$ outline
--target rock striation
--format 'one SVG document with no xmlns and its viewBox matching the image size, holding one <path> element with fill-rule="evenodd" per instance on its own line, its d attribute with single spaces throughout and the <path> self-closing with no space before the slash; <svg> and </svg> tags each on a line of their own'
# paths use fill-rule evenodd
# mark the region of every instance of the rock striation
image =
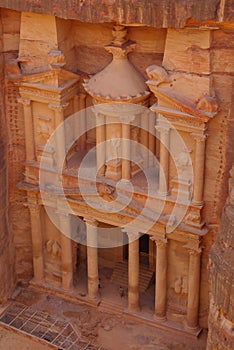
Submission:
<svg viewBox="0 0 234 350">
<path fill-rule="evenodd" d="M 217 238 L 216 242 L 211 250 L 210 257 L 211 261 L 210 266 L 211 296 L 209 320 L 209 335 L 208 339 L 207 350 L 216 350 L 220 349 L 225 350 L 233 349 L 234 339 L 234 326 L 233 322 L 234 318 L 234 164 L 230 172 L 231 177 L 229 180 L 229 194 L 223 211 L 221 223 L 221 228 Z"/>
<path fill-rule="evenodd" d="M 159 28 L 183 28 L 188 21 L 192 24 L 197 24 L 203 22 L 207 23 L 207 21 L 216 22 L 233 21 L 233 5 L 232 0 L 201 0 L 146 0 L 88 0 L 66 0 L 66 7 L 63 0 L 53 0 L 49 1 L 43 0 L 29 0 L 25 1 L 11 0 L 0 0 L 0 7 L 13 9 L 18 11 L 42 13 L 49 14 L 63 18 L 76 19 L 86 22 L 98 23 L 105 22 L 116 22 L 122 24 L 138 23 L 153 26 Z"/>
</svg>

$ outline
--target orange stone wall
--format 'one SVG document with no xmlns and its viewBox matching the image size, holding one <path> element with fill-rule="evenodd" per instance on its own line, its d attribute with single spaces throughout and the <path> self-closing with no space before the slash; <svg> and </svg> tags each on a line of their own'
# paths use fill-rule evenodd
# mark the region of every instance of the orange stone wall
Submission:
<svg viewBox="0 0 234 350">
<path fill-rule="evenodd" d="M 24 126 L 22 107 L 17 103 L 18 93 L 18 88 L 11 78 L 11 74 L 15 74 L 16 64 L 12 59 L 20 58 L 20 67 L 23 73 L 28 73 L 45 70 L 49 67 L 46 58 L 49 50 L 61 50 L 64 54 L 66 62 L 66 68 L 76 72 L 82 71 L 87 74 L 93 74 L 99 71 L 110 62 L 111 57 L 102 47 L 112 39 L 112 23 L 84 23 L 73 19 L 67 20 L 55 17 L 49 14 L 24 13 L 21 20 L 21 13 L 12 10 L 2 9 L 1 13 L 2 33 L 0 45 L 0 70 L 1 88 L 5 93 L 5 99 L 1 104 L 0 117 L 1 127 L 1 148 L 3 156 L 0 165 L 0 178 L 3 185 L 0 189 L 0 222 L 1 226 L 0 237 L 0 286 L 5 285 L 0 290 L 0 298 L 10 289 L 16 275 L 16 280 L 29 280 L 32 276 L 32 254 L 29 213 L 25 204 L 25 193 L 18 190 L 17 185 L 23 178 L 25 153 Z M 210 89 L 215 94 L 219 107 L 219 113 L 209 122 L 205 167 L 205 189 L 204 193 L 205 205 L 203 212 L 203 216 L 210 229 L 210 233 L 205 237 L 202 264 L 200 325 L 206 328 L 209 302 L 208 297 L 209 288 L 207 263 L 210 249 L 214 241 L 219 224 L 221 211 L 227 194 L 227 183 L 228 171 L 234 159 L 233 151 L 234 147 L 233 128 L 233 113 L 230 108 L 233 101 L 232 87 L 234 69 L 233 64 L 233 31 L 230 27 L 212 30 L 209 37 L 209 46 L 186 46 L 177 51 L 167 52 L 169 41 L 172 33 L 175 46 L 181 45 L 181 36 L 183 29 L 177 32 L 171 30 L 143 26 L 129 27 L 128 37 L 137 43 L 136 50 L 128 56 L 130 60 L 144 75 L 146 67 L 152 64 L 160 65 L 164 62 L 170 69 L 184 74 L 192 79 L 204 75 L 209 79 Z M 173 68 L 169 65 L 170 55 L 174 55 L 177 63 Z M 33 42 L 33 32 L 40 33 L 40 39 Z M 187 63 L 192 60 L 193 64 L 193 70 Z M 199 35 L 203 32 L 198 29 L 193 29 Z M 29 27 L 26 18 L 32 18 Z M 7 76 L 4 80 L 4 64 Z M 6 265 L 7 260 L 12 263 Z"/>
</svg>

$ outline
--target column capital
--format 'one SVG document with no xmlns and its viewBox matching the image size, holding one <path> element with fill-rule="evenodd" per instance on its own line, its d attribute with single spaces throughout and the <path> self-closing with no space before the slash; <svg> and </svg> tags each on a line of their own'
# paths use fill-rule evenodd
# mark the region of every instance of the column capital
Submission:
<svg viewBox="0 0 234 350">
<path fill-rule="evenodd" d="M 51 110 L 58 111 L 62 112 L 69 104 L 70 103 L 66 102 L 60 105 L 55 104 L 51 103 L 48 104 L 48 106 Z"/>
<path fill-rule="evenodd" d="M 60 210 L 56 210 L 56 214 L 58 215 L 60 222 L 67 222 L 67 220 L 70 220 L 70 214 L 68 212 Z"/>
<path fill-rule="evenodd" d="M 122 115 L 122 116 L 120 115 L 119 117 L 122 123 L 126 124 L 130 124 L 135 118 L 135 115 Z"/>
<path fill-rule="evenodd" d="M 20 103 L 24 106 L 31 106 L 31 104 L 32 100 L 28 98 L 22 97 L 20 97 L 17 99 L 19 103 Z"/>
<path fill-rule="evenodd" d="M 32 203 L 28 202 L 26 205 L 29 209 L 32 215 L 33 214 L 39 214 L 40 210 L 40 204 L 36 203 Z"/>
<path fill-rule="evenodd" d="M 169 133 L 171 128 L 169 127 L 171 126 L 161 125 L 155 125 L 156 130 L 161 134 L 166 135 Z"/>
<path fill-rule="evenodd" d="M 93 110 L 96 118 L 96 127 L 99 126 L 105 126 L 106 124 L 106 118 L 104 114 L 99 112 L 96 112 L 94 108 Z"/>
<path fill-rule="evenodd" d="M 87 97 L 87 93 L 85 92 L 79 92 L 78 94 L 73 97 L 77 97 L 82 99 L 85 99 Z"/>
<path fill-rule="evenodd" d="M 125 227 L 121 228 L 121 230 L 122 232 L 127 234 L 130 242 L 134 241 L 135 240 L 140 238 L 141 234 L 135 230 L 131 228 Z"/>
<path fill-rule="evenodd" d="M 206 139 L 207 138 L 207 134 L 193 133 L 191 133 L 191 135 L 196 141 L 197 142 L 204 142 Z"/>
<path fill-rule="evenodd" d="M 191 246 L 190 244 L 186 244 L 185 246 L 184 244 L 184 249 L 185 247 L 188 251 L 190 256 L 191 255 L 195 255 L 193 256 L 201 254 L 202 252 L 203 247 L 197 246 Z"/>
<path fill-rule="evenodd" d="M 84 222 L 89 225 L 96 227 L 98 227 L 99 223 L 97 220 L 89 217 L 83 217 Z"/>
<path fill-rule="evenodd" d="M 56 214 L 61 215 L 68 217 L 70 214 L 67 210 L 67 209 L 61 206 L 57 206 L 56 211 L 55 210 Z"/>
<path fill-rule="evenodd" d="M 154 236 L 150 236 L 150 239 L 156 243 L 157 247 L 166 247 L 168 243 L 168 239 L 167 238 L 163 238 L 156 236 L 152 235 Z"/>
</svg>

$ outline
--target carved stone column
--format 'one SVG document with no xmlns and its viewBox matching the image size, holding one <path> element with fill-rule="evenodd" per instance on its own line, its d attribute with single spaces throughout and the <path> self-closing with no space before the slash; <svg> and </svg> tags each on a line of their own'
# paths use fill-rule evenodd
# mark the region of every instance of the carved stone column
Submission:
<svg viewBox="0 0 234 350">
<path fill-rule="evenodd" d="M 71 230 L 71 219 L 69 213 L 68 215 L 64 213 L 59 212 L 59 220 L 61 232 L 61 253 L 62 275 L 62 285 L 63 289 L 68 290 L 72 289 L 73 285 L 73 262 L 72 249 Z"/>
<path fill-rule="evenodd" d="M 78 114 L 80 109 L 80 97 L 77 95 L 76 94 L 73 98 L 73 112 L 75 115 L 74 125 L 73 136 L 73 141 L 76 142 L 76 145 L 80 150 L 82 146 L 81 143 L 81 138 L 77 139 L 77 134 L 79 133 L 80 127 L 80 118 L 79 120 L 80 115 Z"/>
<path fill-rule="evenodd" d="M 148 119 L 149 117 L 149 148 L 149 167 L 150 167 L 154 166 L 155 162 L 155 156 L 154 156 L 156 153 L 156 146 L 155 129 L 155 116 L 153 112 L 151 111 L 150 111 L 149 115 Z"/>
<path fill-rule="evenodd" d="M 105 123 L 106 119 L 104 115 L 100 113 L 96 113 L 96 142 L 97 148 L 96 152 L 97 172 L 97 176 L 100 177 L 105 175 L 105 171 L 106 153 L 106 143 L 105 145 L 106 137 L 106 127 Z"/>
<path fill-rule="evenodd" d="M 32 241 L 33 260 L 34 280 L 37 284 L 43 281 L 44 277 L 44 263 L 43 246 L 43 242 L 41 224 L 41 211 L 40 213 L 41 208 L 39 204 L 33 203 L 29 203 L 28 205 L 30 212 L 31 227 Z"/>
<path fill-rule="evenodd" d="M 200 268 L 201 254 L 201 250 L 200 248 L 197 250 L 189 250 L 189 261 L 188 284 L 188 294 L 187 317 L 187 327 L 189 328 L 196 329 L 198 326 L 199 303 L 200 291 Z"/>
<path fill-rule="evenodd" d="M 79 101 L 79 131 L 80 129 L 82 133 L 79 139 L 79 148 L 83 150 L 84 148 L 85 150 L 86 142 L 86 129 L 87 131 L 86 124 L 86 98 L 87 94 L 85 93 L 80 93 L 78 97 Z"/>
<path fill-rule="evenodd" d="M 61 106 L 59 105 L 49 104 L 49 108 L 50 108 L 54 111 L 55 127 L 57 128 L 55 136 L 56 144 L 56 162 L 58 169 L 62 169 L 64 161 L 65 161 L 66 153 L 66 149 L 65 132 L 63 123 L 64 119 L 64 115 L 63 110 L 67 107 L 67 103 Z"/>
<path fill-rule="evenodd" d="M 159 194 L 163 196 L 167 196 L 169 191 L 169 159 L 170 139 L 170 129 L 169 127 L 161 126 L 156 126 L 157 131 L 160 133 L 160 160 L 159 181 Z"/>
<path fill-rule="evenodd" d="M 144 147 L 143 152 L 144 154 L 142 155 L 144 160 L 144 167 L 147 168 L 149 164 L 149 151 L 148 153 L 149 145 L 149 131 L 148 133 L 149 127 L 149 114 L 147 113 L 143 113 L 141 116 L 141 142 Z"/>
<path fill-rule="evenodd" d="M 87 235 L 87 261 L 88 283 L 88 295 L 90 299 L 97 299 L 99 296 L 99 287 L 98 289 L 99 284 L 98 263 L 98 223 L 97 221 L 90 218 L 84 218 L 85 223 L 86 221 Z"/>
<path fill-rule="evenodd" d="M 128 308 L 129 312 L 137 312 L 139 309 L 139 234 L 128 231 L 122 230 L 127 233 L 129 241 L 128 248 L 129 251 L 128 256 Z"/>
<path fill-rule="evenodd" d="M 27 98 L 19 98 L 17 101 L 23 105 L 24 115 L 25 136 L 26 154 L 26 161 L 31 162 L 35 160 L 35 152 L 34 135 L 34 131 L 33 118 L 32 113 L 31 100 Z"/>
<path fill-rule="evenodd" d="M 122 126 L 122 180 L 130 180 L 131 178 L 131 151 L 130 132 L 130 124 L 128 123 L 124 123 L 123 121 Z"/>
<path fill-rule="evenodd" d="M 203 203 L 203 196 L 204 178 L 204 174 L 205 154 L 205 145 L 206 135 L 193 133 L 192 135 L 196 141 L 195 158 L 194 178 L 193 199 L 193 204 L 198 205 L 202 205 Z"/>
<path fill-rule="evenodd" d="M 153 236 L 151 238 L 156 244 L 157 253 L 156 256 L 156 269 L 155 292 L 155 318 L 158 320 L 166 320 L 167 298 L 167 259 L 167 243 L 168 243 L 167 239 L 161 240 Z"/>
</svg>

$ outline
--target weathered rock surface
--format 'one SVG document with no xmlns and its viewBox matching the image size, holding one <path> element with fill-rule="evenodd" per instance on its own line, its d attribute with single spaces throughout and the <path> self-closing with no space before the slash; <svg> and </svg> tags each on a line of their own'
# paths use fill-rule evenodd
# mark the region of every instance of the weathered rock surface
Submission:
<svg viewBox="0 0 234 350">
<path fill-rule="evenodd" d="M 211 282 L 211 297 L 209 321 L 209 333 L 207 349 L 210 350 L 220 349 L 225 350 L 233 349 L 234 339 L 234 328 L 233 324 L 234 314 L 234 165 L 231 171 L 231 178 L 229 181 L 229 196 L 223 211 L 221 226 L 216 242 L 211 250 L 210 256 L 211 260 L 210 276 Z"/>
<path fill-rule="evenodd" d="M 4 68 L 3 45 L 2 26 L 0 26 L 0 302 L 6 298 L 13 286 L 14 278 L 14 263 L 13 252 L 12 237 L 11 233 L 9 229 L 8 214 L 9 205 L 8 198 L 8 191 L 7 187 L 8 179 L 8 159 L 7 155 L 8 145 L 7 128 L 5 115 L 4 92 Z M 7 264 L 8 258 L 11 263 Z"/>
<path fill-rule="evenodd" d="M 181 28 L 185 26 L 186 22 L 192 19 L 193 24 L 210 21 L 216 22 L 233 21 L 233 0 L 189 0 L 191 1 L 183 0 L 129 0 L 66 0 L 66 7 L 63 0 L 53 0 L 49 1 L 43 0 L 29 0 L 25 1 L 11 0 L 0 0 L 0 6 L 26 12 L 33 12 L 49 14 L 64 18 L 77 19 L 87 22 L 105 22 L 132 23 L 145 24 L 160 28 L 162 27 Z"/>
</svg>

